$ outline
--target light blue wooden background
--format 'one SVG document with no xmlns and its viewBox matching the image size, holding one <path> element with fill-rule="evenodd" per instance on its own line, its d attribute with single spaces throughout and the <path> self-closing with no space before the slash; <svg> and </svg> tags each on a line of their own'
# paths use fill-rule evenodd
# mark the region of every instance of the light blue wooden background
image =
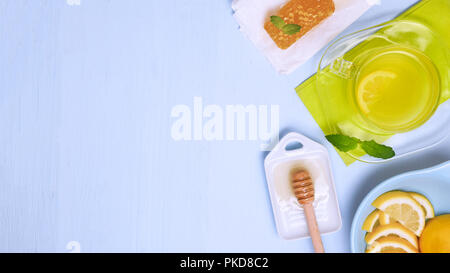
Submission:
<svg viewBox="0 0 450 273">
<path fill-rule="evenodd" d="M 314 72 L 318 55 L 288 77 L 277 75 L 265 59 L 239 31 L 233 18 L 229 0 L 82 0 L 80 5 L 69 6 L 65 0 L 0 0 L 0 251 L 67 252 L 66 246 L 71 241 L 78 241 L 82 251 L 215 252 L 305 252 L 313 251 L 309 240 L 283 241 L 276 234 L 263 171 L 263 155 L 256 141 L 175 142 L 169 134 L 174 119 L 170 116 L 171 108 L 178 104 L 192 105 L 193 96 L 202 96 L 204 104 L 280 105 L 280 124 L 282 131 L 297 131 L 324 143 L 321 132 L 294 91 L 294 87 Z M 349 251 L 349 233 L 352 217 L 363 196 L 375 185 L 390 176 L 410 170 L 428 167 L 450 159 L 450 140 L 438 147 L 416 156 L 385 165 L 367 165 L 358 163 L 346 168 L 329 145 L 344 226 L 339 232 L 323 237 L 326 250 L 335 252 Z M 412 4 L 413 0 L 383 1 L 383 5 L 375 7 L 348 29 L 347 33 L 392 17 Z"/>
</svg>

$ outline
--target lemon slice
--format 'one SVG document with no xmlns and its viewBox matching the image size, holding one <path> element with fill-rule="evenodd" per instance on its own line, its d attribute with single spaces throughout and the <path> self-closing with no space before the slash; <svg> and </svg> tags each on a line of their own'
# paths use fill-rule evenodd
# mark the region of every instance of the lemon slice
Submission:
<svg viewBox="0 0 450 273">
<path fill-rule="evenodd" d="M 364 230 L 368 232 L 371 232 L 374 227 L 376 226 L 379 220 L 380 210 L 376 209 L 377 210 L 372 211 L 366 218 L 362 226 L 362 230 Z"/>
<path fill-rule="evenodd" d="M 380 225 L 386 225 L 392 223 L 393 223 L 396 221 L 392 219 L 387 214 L 382 211 L 380 211 L 380 215 L 379 219 Z"/>
<path fill-rule="evenodd" d="M 392 235 L 380 238 L 377 240 L 370 246 L 366 249 L 366 253 L 418 253 L 417 249 L 406 240 Z"/>
<path fill-rule="evenodd" d="M 382 225 L 389 224 L 390 220 L 388 215 L 381 211 L 377 209 L 373 211 L 366 217 L 366 218 L 362 226 L 362 230 L 364 230 L 368 232 L 372 232 L 373 228 L 379 226 L 377 225 Z"/>
<path fill-rule="evenodd" d="M 434 211 L 434 209 L 431 203 L 426 197 L 421 194 L 413 192 L 409 192 L 410 195 L 422 206 L 426 213 L 426 219 L 430 219 L 434 217 L 435 216 Z"/>
<path fill-rule="evenodd" d="M 363 78 L 360 82 L 357 88 L 357 102 L 359 106 L 363 113 L 368 114 L 370 111 L 370 106 L 376 103 L 382 99 L 384 94 L 382 93 L 386 90 L 388 90 L 387 85 L 391 84 L 392 80 L 398 76 L 394 73 L 389 71 L 377 70 Z"/>
<path fill-rule="evenodd" d="M 406 240 L 417 249 L 419 248 L 417 236 L 413 232 L 406 228 L 402 225 L 398 223 L 391 223 L 393 224 L 382 225 L 375 227 L 372 232 L 367 233 L 365 240 L 368 245 L 372 245 L 375 241 L 381 237 L 389 236 L 390 235 L 394 235 L 398 237 Z"/>
<path fill-rule="evenodd" d="M 377 208 L 381 210 L 392 218 L 399 222 L 404 226 L 415 233 L 418 237 L 422 232 L 425 225 L 425 212 L 421 205 L 412 197 L 409 193 L 400 191 L 392 191 L 380 195 L 377 199 L 373 201 L 372 205 Z"/>
</svg>

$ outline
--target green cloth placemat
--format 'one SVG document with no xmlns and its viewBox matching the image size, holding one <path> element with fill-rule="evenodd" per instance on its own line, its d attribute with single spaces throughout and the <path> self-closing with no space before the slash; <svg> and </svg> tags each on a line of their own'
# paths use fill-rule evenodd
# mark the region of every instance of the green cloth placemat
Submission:
<svg viewBox="0 0 450 273">
<path fill-rule="evenodd" d="M 450 33 L 449 29 L 450 25 L 450 0 L 425 0 L 419 2 L 392 21 L 398 20 L 411 19 L 424 23 L 429 26 L 437 33 L 441 36 L 450 49 Z M 319 96 L 316 91 L 316 75 L 314 75 L 295 88 L 295 90 L 315 120 L 324 132 L 327 130 L 327 121 L 325 116 L 322 111 Z M 349 165 L 355 161 L 355 159 L 345 153 L 338 151 L 345 164 Z M 450 90 L 443 90 L 445 98 L 450 97 Z"/>
</svg>

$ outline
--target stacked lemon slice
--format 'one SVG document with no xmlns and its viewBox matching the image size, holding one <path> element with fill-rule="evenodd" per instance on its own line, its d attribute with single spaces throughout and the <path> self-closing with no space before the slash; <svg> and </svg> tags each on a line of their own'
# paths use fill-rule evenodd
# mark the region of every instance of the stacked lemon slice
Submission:
<svg viewBox="0 0 450 273">
<path fill-rule="evenodd" d="M 371 253 L 415 253 L 419 252 L 418 238 L 421 234 L 425 226 L 425 220 L 434 217 L 434 210 L 429 200 L 424 196 L 417 193 L 398 191 L 391 191 L 381 195 L 371 204 L 376 208 L 366 219 L 363 224 L 362 229 L 367 231 L 365 239 L 367 245 L 366 252 Z"/>
</svg>

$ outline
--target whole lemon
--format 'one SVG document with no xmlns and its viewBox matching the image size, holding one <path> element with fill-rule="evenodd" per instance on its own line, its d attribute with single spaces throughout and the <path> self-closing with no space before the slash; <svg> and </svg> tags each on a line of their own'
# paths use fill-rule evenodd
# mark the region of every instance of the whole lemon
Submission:
<svg viewBox="0 0 450 273">
<path fill-rule="evenodd" d="M 450 253 L 450 214 L 445 214 L 433 218 L 428 221 L 422 234 L 419 241 L 420 247 L 420 251 L 426 253 Z"/>
</svg>

